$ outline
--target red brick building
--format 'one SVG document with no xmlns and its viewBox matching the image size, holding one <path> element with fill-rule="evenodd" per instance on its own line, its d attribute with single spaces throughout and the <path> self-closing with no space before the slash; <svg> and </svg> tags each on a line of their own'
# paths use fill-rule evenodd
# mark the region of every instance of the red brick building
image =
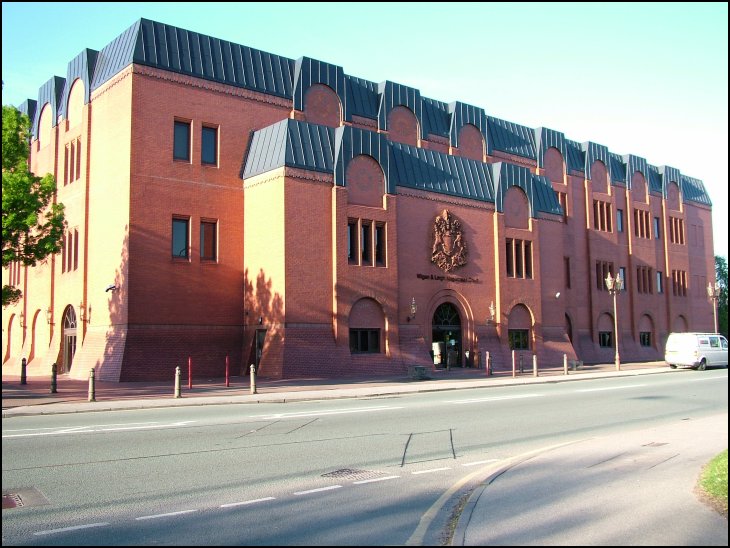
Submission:
<svg viewBox="0 0 730 548">
<path fill-rule="evenodd" d="M 714 276 L 711 203 L 702 183 L 669 166 L 653 166 L 637 155 L 620 155 L 595 142 L 577 143 L 552 128 L 530 128 L 489 116 L 482 107 L 422 97 L 419 90 L 390 81 L 375 83 L 345 74 L 343 68 L 309 58 L 294 60 L 142 19 L 100 51 L 85 49 L 68 64 L 65 78 L 53 77 L 22 108 L 32 119 L 31 168 L 36 174 L 53 173 L 58 181 L 57 199 L 66 206 L 68 228 L 62 253 L 34 269 L 14 267 L 3 271 L 3 281 L 22 288 L 23 300 L 3 312 L 3 369 L 16 372 L 25 356 L 29 374 L 47 373 L 55 361 L 61 371 L 83 378 L 94 367 L 98 378 L 121 380 L 171 379 L 176 365 L 186 372 L 189 357 L 196 375 L 223 375 L 227 356 L 234 374 L 256 362 L 265 377 L 340 376 L 405 372 L 410 364 L 477 366 L 489 351 L 495 368 L 510 368 L 512 348 L 541 364 L 560 365 L 564 355 L 587 362 L 613 362 L 615 349 L 613 300 L 604 283 L 607 273 L 623 275 L 626 288 L 617 297 L 620 354 L 623 360 L 659 360 L 669 331 L 712 330 L 712 307 L 703 289 Z"/>
</svg>

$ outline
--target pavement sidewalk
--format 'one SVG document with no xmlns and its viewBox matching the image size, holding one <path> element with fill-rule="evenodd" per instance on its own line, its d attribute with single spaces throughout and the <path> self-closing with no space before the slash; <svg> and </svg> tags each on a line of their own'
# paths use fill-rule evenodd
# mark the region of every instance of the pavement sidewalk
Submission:
<svg viewBox="0 0 730 548">
<path fill-rule="evenodd" d="M 184 379 L 181 384 L 181 398 L 174 398 L 174 381 L 166 382 L 129 382 L 121 383 L 97 380 L 94 384 L 94 401 L 89 401 L 89 381 L 57 376 L 57 393 L 51 393 L 51 376 L 29 376 L 24 386 L 17 375 L 2 377 L 2 398 L 3 418 L 22 415 L 49 414 L 196 405 L 260 403 L 362 397 L 521 384 L 573 381 L 602 377 L 653 374 L 681 374 L 681 370 L 671 370 L 662 361 L 621 364 L 621 371 L 616 371 L 614 364 L 586 365 L 565 375 L 563 368 L 543 368 L 536 377 L 530 367 L 513 377 L 511 370 L 500 370 L 487 377 L 485 369 L 455 368 L 450 370 L 438 369 L 432 372 L 430 380 L 415 380 L 404 374 L 387 377 L 367 377 L 330 379 L 326 378 L 278 379 L 256 378 L 256 394 L 251 391 L 250 377 L 231 377 L 228 387 L 223 379 L 193 379 L 192 389 Z"/>
</svg>

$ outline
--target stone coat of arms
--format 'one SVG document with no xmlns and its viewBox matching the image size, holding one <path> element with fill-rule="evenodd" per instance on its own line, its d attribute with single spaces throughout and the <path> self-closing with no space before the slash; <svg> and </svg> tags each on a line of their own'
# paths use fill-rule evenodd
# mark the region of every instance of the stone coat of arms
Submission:
<svg viewBox="0 0 730 548">
<path fill-rule="evenodd" d="M 442 270 L 449 272 L 458 267 L 465 265 L 467 261 L 467 247 L 466 242 L 463 237 L 461 222 L 453 216 L 446 209 L 434 220 L 433 231 L 434 240 L 433 243 L 431 261 Z"/>
</svg>

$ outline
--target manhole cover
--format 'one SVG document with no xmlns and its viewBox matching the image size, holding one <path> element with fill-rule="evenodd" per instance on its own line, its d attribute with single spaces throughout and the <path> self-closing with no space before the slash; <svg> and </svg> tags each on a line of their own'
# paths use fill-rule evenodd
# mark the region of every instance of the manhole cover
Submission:
<svg viewBox="0 0 730 548">
<path fill-rule="evenodd" d="M 388 475 L 382 472 L 346 468 L 342 469 L 327 473 L 321 475 L 325 477 L 358 481 L 380 477 Z"/>
<path fill-rule="evenodd" d="M 49 504 L 48 500 L 35 488 L 23 488 L 21 489 L 10 489 L 2 493 L 2 508 L 4 509 L 21 508 L 35 506 L 45 505 Z"/>
</svg>

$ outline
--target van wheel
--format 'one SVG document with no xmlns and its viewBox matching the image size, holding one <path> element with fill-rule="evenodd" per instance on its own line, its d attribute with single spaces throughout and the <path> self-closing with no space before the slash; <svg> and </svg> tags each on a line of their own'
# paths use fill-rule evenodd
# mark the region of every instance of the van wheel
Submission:
<svg viewBox="0 0 730 548">
<path fill-rule="evenodd" d="M 701 371 L 705 371 L 706 367 L 706 361 L 704 358 L 700 363 L 698 367 L 698 370 Z"/>
<path fill-rule="evenodd" d="M 673 364 L 669 364 L 669 367 L 672 369 L 676 369 L 677 367 L 677 365 Z"/>
</svg>

